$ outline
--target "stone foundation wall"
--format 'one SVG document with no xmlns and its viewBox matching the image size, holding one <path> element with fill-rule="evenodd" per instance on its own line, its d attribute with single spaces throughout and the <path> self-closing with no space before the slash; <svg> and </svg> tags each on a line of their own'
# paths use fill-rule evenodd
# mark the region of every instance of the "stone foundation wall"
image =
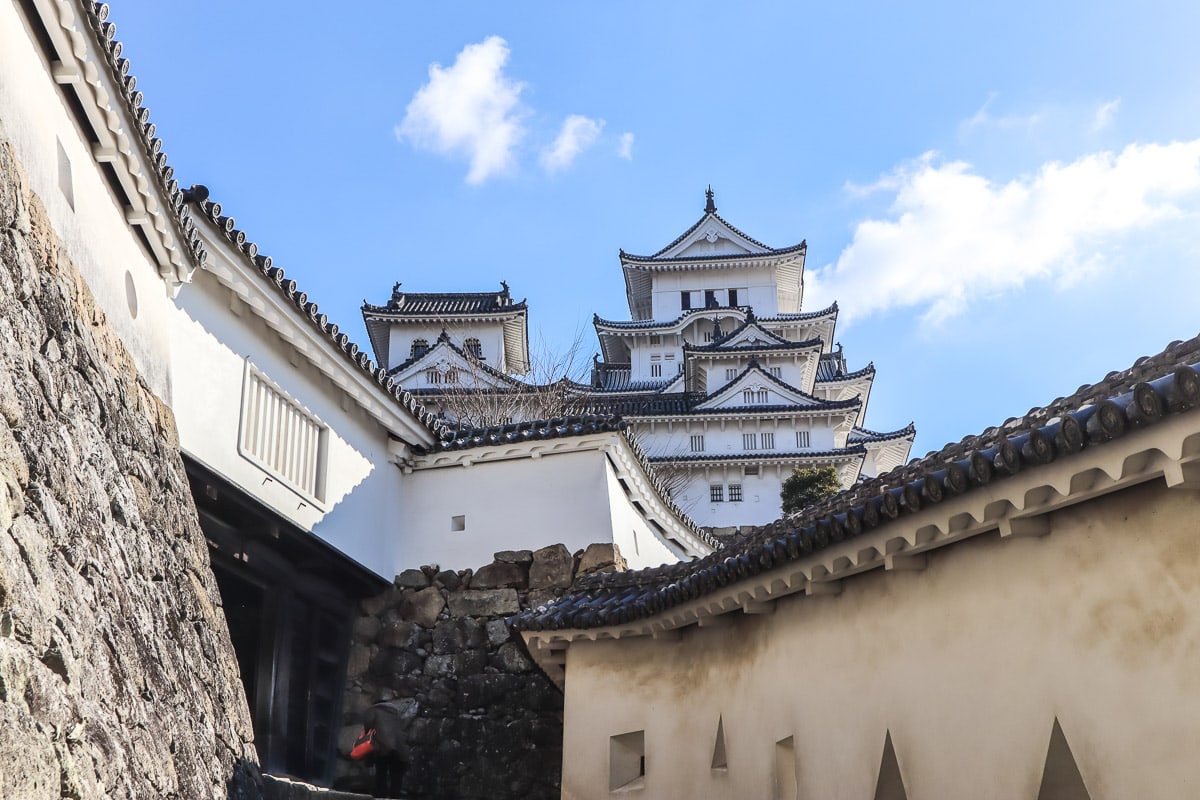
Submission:
<svg viewBox="0 0 1200 800">
<path fill-rule="evenodd" d="M 563 695 L 532 662 L 519 635 L 511 634 L 505 618 L 559 597 L 579 575 L 625 568 L 613 544 L 593 545 L 572 555 L 561 543 L 534 551 L 508 551 L 495 554 L 495 561 L 477 570 L 445 571 L 429 566 L 402 572 L 388 592 L 362 602 L 355 628 L 345 703 L 346 723 L 341 735 L 338 787 L 368 792 L 373 785 L 369 765 L 348 760 L 349 751 L 362 726 L 364 712 L 375 702 L 392 701 L 398 715 L 408 768 L 403 779 L 403 798 L 547 798 L 560 797 Z"/>
<path fill-rule="evenodd" d="M 7 798 L 252 798 L 261 792 L 250 720 L 208 556 L 179 453 L 172 414 L 146 386 L 53 232 L 39 199 L 28 190 L 10 144 L 0 137 L 0 796 Z"/>
</svg>

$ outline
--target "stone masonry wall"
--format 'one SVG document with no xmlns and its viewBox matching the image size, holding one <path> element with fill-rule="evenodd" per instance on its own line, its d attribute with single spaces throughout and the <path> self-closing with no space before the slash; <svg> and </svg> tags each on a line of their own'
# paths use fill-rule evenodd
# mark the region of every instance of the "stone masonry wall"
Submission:
<svg viewBox="0 0 1200 800">
<path fill-rule="evenodd" d="M 372 788 L 369 766 L 348 760 L 349 751 L 362 726 L 363 713 L 375 702 L 392 701 L 399 712 L 408 768 L 403 779 L 403 798 L 523 798 L 548 799 L 560 797 L 563 695 L 532 662 L 519 635 L 511 634 L 505 619 L 523 609 L 537 607 L 561 595 L 579 575 L 626 568 L 613 544 L 596 544 L 574 554 L 560 544 L 534 550 L 496 552 L 494 561 L 478 570 L 442 571 L 433 566 L 403 571 L 388 592 L 361 602 L 350 659 L 337 786 L 366 792 Z"/>
<path fill-rule="evenodd" d="M 252 798 L 261 791 L 250 720 L 217 590 L 178 449 L 172 413 L 148 389 L 57 239 L 39 199 L 29 191 L 10 144 L 0 136 L 0 796 L 7 798 Z"/>
</svg>

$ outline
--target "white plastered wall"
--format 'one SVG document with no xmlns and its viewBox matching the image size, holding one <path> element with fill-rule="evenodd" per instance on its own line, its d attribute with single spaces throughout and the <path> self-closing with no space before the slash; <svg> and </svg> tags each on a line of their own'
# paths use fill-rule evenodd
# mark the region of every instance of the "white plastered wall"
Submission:
<svg viewBox="0 0 1200 800">
<path fill-rule="evenodd" d="M 33 191 L 41 198 L 56 234 L 124 344 L 150 388 L 168 404 L 173 398 L 168 374 L 169 348 L 166 320 L 171 302 L 156 265 L 141 245 L 101 175 L 88 143 L 83 139 L 39 50 L 35 47 L 26 28 L 24 17 L 14 3 L 0 3 L 0 75 L 20 78 L 0 81 L 0 138 L 7 138 L 13 145 Z M 70 162 L 74 210 L 60 189 L 57 141 L 61 144 Z M 127 298 L 127 274 L 136 297 L 137 315 L 134 319 Z"/>
<path fill-rule="evenodd" d="M 909 798 L 1036 798 L 1054 719 L 1058 719 L 1092 798 L 1193 798 L 1200 786 L 1200 612 L 1200 493 L 1170 490 L 1156 481 L 1051 514 L 1049 536 L 1002 541 L 992 533 L 934 552 L 924 572 L 878 571 L 848 579 L 840 596 L 782 598 L 771 616 L 728 614 L 712 628 L 686 627 L 677 641 L 644 637 L 572 643 L 567 655 L 563 797 L 607 797 L 608 736 L 644 729 L 646 754 L 645 798 L 770 797 L 775 742 L 794 736 L 800 797 L 860 800 L 873 795 L 886 734 L 890 731 Z M 726 772 L 710 770 L 713 740 L 722 717 L 729 765 Z"/>
<path fill-rule="evenodd" d="M 388 462 L 388 432 L 337 389 L 306 360 L 291 357 L 289 347 L 239 300 L 231 303 L 228 291 L 209 273 L 199 271 L 178 298 L 178 309 L 169 320 L 174 354 L 172 381 L 176 388 L 175 412 L 183 451 L 238 486 L 284 518 L 316 535 L 381 576 L 392 578 L 400 562 L 402 543 L 397 518 L 405 496 L 401 471 Z M 328 427 L 325 499 L 319 503 L 305 497 L 238 452 L 243 386 L 247 360 Z"/>
</svg>

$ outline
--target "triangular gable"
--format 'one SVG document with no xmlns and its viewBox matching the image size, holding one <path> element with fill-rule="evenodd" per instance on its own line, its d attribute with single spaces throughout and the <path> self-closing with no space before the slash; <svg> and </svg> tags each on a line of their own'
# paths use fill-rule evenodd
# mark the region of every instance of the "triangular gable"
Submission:
<svg viewBox="0 0 1200 800">
<path fill-rule="evenodd" d="M 794 344 L 761 326 L 757 321 L 748 319 L 737 329 L 717 344 L 722 348 L 731 347 L 777 345 L 787 345 Z"/>
<path fill-rule="evenodd" d="M 892 741 L 889 730 L 886 735 L 884 748 L 874 796 L 875 800 L 908 800 L 897 758 Z"/>
<path fill-rule="evenodd" d="M 453 383 L 443 381 L 443 388 L 507 389 L 522 386 L 521 382 L 500 373 L 494 369 L 469 358 L 446 338 L 439 338 L 424 355 L 404 365 L 393 377 L 403 385 L 425 385 L 424 377 L 428 370 L 437 369 L 444 375 L 451 371 L 455 371 L 457 380 Z"/>
<path fill-rule="evenodd" d="M 820 401 L 776 379 L 763 370 L 756 362 L 752 361 L 750 365 L 738 376 L 696 406 L 695 410 L 709 410 L 740 407 L 749 405 L 758 406 L 768 405 L 805 406 L 820 405 Z"/>
<path fill-rule="evenodd" d="M 1043 772 L 1038 800 L 1090 800 L 1090 795 L 1087 790 L 1073 754 L 1058 719 L 1055 717 Z"/>
<path fill-rule="evenodd" d="M 655 254 L 654 258 L 665 259 L 712 256 L 732 256 L 768 253 L 772 250 L 751 239 L 726 222 L 713 212 L 705 215 L 679 239 L 660 252 Z"/>
</svg>

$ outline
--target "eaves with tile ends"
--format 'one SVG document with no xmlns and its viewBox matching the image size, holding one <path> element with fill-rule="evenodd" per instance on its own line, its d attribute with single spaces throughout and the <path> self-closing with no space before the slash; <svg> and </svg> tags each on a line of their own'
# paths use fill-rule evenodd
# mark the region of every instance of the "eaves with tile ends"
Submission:
<svg viewBox="0 0 1200 800">
<path fill-rule="evenodd" d="M 1196 410 L 1200 403 L 1200 338 L 1170 344 L 1164 351 L 1049 403 L 842 492 L 788 520 L 780 520 L 705 558 L 655 569 L 585 577 L 557 602 L 514 616 L 513 626 L 529 633 L 614 628 L 617 635 L 637 635 L 674 629 L 703 617 L 740 608 L 738 597 L 750 595 L 758 602 L 802 590 L 840 589 L 840 580 L 874 568 L 923 564 L 926 552 L 999 528 L 1001 536 L 1040 535 L 1048 530 L 1046 515 L 1058 506 L 1162 476 L 1170 485 L 1200 487 L 1200 427 Z M 942 502 L 957 510 L 952 520 L 935 521 Z M 1006 485 L 1012 486 L 1020 505 L 1004 499 Z M 913 531 L 904 522 L 909 518 L 928 521 Z M 1055 482 L 1045 485 L 1040 473 L 1053 473 Z M 576 635 L 567 632 L 560 638 L 568 644 Z M 822 555 L 831 551 L 844 554 L 827 560 Z M 887 539 L 893 527 L 898 537 Z"/>
<path fill-rule="evenodd" d="M 259 252 L 258 246 L 236 227 L 234 218 L 225 214 L 221 204 L 210 200 L 207 187 L 194 186 L 186 191 L 190 201 L 213 232 L 233 249 L 241 260 L 243 270 L 257 275 L 259 282 L 284 300 L 298 320 L 317 333 L 322 341 L 354 370 L 368 378 L 377 391 L 415 420 L 436 438 L 446 432 L 446 424 L 425 408 L 415 395 L 407 391 L 380 366 L 376 365 L 367 353 L 322 312 L 293 279 L 287 278 L 283 269 L 274 265 L 271 258 Z"/>
</svg>

